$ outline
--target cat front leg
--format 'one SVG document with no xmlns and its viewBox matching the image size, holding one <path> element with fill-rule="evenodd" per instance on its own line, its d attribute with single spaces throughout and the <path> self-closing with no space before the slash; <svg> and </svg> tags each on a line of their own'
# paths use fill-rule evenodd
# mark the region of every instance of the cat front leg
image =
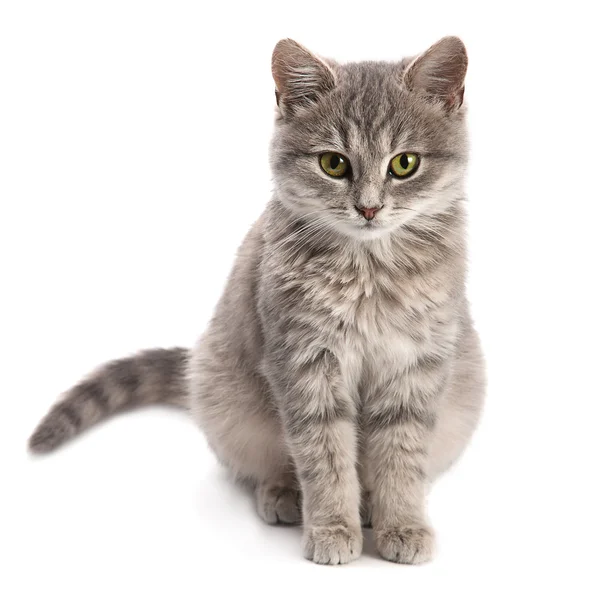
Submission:
<svg viewBox="0 0 600 600">
<path fill-rule="evenodd" d="M 272 360 L 269 370 L 290 450 L 295 462 L 297 474 L 301 487 L 304 530 L 303 545 L 306 558 L 322 564 L 343 564 L 358 558 L 362 549 L 362 535 L 360 521 L 360 490 L 356 466 L 357 444 L 354 405 L 344 385 L 338 360 L 330 350 L 302 345 L 289 352 L 279 351 L 277 360 Z"/>
<path fill-rule="evenodd" d="M 433 429 L 436 423 L 436 406 L 445 386 L 446 376 L 445 366 L 432 357 L 425 357 L 414 366 L 402 372 L 382 375 L 373 383 L 365 408 L 365 457 L 371 483 L 372 523 L 377 549 L 383 558 L 400 563 L 415 564 L 431 560 L 434 550 L 434 535 L 427 521 L 425 505 L 427 478 L 427 459 Z"/>
</svg>

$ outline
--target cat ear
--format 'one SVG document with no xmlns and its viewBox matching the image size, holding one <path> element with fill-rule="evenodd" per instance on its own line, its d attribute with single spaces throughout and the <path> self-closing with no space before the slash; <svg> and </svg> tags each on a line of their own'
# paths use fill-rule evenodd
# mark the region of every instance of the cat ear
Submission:
<svg viewBox="0 0 600 600">
<path fill-rule="evenodd" d="M 465 46 L 459 38 L 450 36 L 443 38 L 414 60 L 407 68 L 404 74 L 404 83 L 408 89 L 423 93 L 430 98 L 437 101 L 442 101 L 449 110 L 457 110 L 463 102 L 464 88 L 464 81 L 467 69 L 468 60 Z"/>
<path fill-rule="evenodd" d="M 277 104 L 284 113 L 288 111 L 293 112 L 296 108 L 314 103 L 320 95 L 332 89 L 336 83 L 333 72 L 327 64 L 296 42 L 290 39 L 285 39 L 278 42 L 273 52 L 272 61 L 272 72 L 276 87 L 276 94 Z"/>
</svg>

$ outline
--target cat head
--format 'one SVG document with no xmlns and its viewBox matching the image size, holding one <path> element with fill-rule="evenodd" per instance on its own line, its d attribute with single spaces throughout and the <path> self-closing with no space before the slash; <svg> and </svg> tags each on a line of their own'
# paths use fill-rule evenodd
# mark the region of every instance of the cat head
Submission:
<svg viewBox="0 0 600 600">
<path fill-rule="evenodd" d="M 273 53 L 272 70 L 276 86 L 277 116 L 271 151 L 271 164 L 278 198 L 296 215 L 317 221 L 355 239 L 366 240 L 383 237 L 401 229 L 403 225 L 424 223 L 449 210 L 461 197 L 467 154 L 465 115 L 463 99 L 467 57 L 463 43 L 457 37 L 445 37 L 419 56 L 395 63 L 369 62 L 342 64 L 317 57 L 295 41 L 288 39 L 278 42 Z"/>
</svg>

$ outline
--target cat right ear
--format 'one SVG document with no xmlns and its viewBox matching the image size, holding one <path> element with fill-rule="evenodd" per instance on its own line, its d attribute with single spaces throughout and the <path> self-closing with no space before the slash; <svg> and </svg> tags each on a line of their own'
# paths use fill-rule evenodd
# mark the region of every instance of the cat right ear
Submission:
<svg viewBox="0 0 600 600">
<path fill-rule="evenodd" d="M 277 103 L 283 114 L 291 113 L 303 106 L 309 106 L 317 101 L 318 97 L 333 88 L 335 84 L 335 80 L 333 72 L 327 64 L 292 39 L 285 39 L 278 42 L 273 52 L 272 59 L 272 72 L 276 87 L 276 95 Z"/>
<path fill-rule="evenodd" d="M 457 110 L 463 102 L 464 84 L 468 62 L 465 46 L 459 38 L 452 36 L 441 39 L 424 53 L 416 58 L 407 68 L 404 74 L 404 81 L 408 89 L 421 92 L 431 99 L 442 102 L 448 110 Z"/>
</svg>

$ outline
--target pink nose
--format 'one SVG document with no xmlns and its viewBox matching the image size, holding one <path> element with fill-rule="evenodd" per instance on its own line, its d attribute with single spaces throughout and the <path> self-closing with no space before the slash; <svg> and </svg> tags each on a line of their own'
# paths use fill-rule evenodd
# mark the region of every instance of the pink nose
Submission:
<svg viewBox="0 0 600 600">
<path fill-rule="evenodd" d="M 368 220 L 372 220 L 375 216 L 375 214 L 379 211 L 381 207 L 369 208 L 362 207 L 356 206 L 356 210 L 364 216 L 364 218 Z"/>
</svg>

